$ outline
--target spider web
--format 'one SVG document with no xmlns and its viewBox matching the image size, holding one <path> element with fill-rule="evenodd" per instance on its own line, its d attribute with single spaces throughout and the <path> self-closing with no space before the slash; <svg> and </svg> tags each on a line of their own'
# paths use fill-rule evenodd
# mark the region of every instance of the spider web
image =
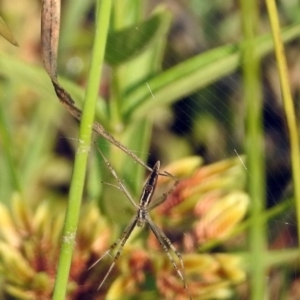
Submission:
<svg viewBox="0 0 300 300">
<path fill-rule="evenodd" d="M 161 107 L 155 113 L 148 164 L 152 167 L 158 159 L 165 165 L 190 155 L 200 155 L 204 160 L 205 167 L 233 156 L 237 158 L 247 176 L 251 176 L 244 157 L 245 137 L 245 104 L 243 98 L 243 74 L 239 70 L 204 88 L 173 103 L 171 107 Z M 16 89 L 20 95 L 17 102 L 10 101 L 11 86 L 1 92 L 3 99 L 1 110 L 13 120 L 8 126 L 13 140 L 13 154 L 18 162 L 24 185 L 26 195 L 33 205 L 37 205 L 42 197 L 52 197 L 54 193 L 66 198 L 74 153 L 76 147 L 77 125 L 73 123 L 72 119 L 61 115 L 61 107 L 53 101 L 47 101 L 47 115 L 44 106 L 37 107 L 41 97 L 47 99 L 50 92 L 35 77 L 29 93 L 26 79 L 31 76 L 20 73 L 23 68 L 12 65 L 11 78 L 17 78 L 14 82 Z M 297 247 L 297 224 L 294 204 L 290 165 L 289 138 L 282 103 L 276 63 L 273 54 L 262 58 L 261 78 L 263 98 L 263 119 L 266 160 L 266 223 L 268 243 L 268 249 L 279 255 L 274 258 L 268 271 L 266 283 L 270 299 L 299 299 L 299 270 L 294 258 L 294 251 Z M 166 1 L 174 18 L 166 50 L 163 67 L 167 69 L 196 55 L 227 44 L 240 42 L 242 38 L 240 19 L 240 9 L 234 1 L 202 1 L 196 0 L 188 1 Z M 178 286 L 172 281 L 166 283 L 160 278 L 153 278 L 154 268 L 150 261 L 158 260 L 159 265 L 158 269 L 168 275 L 172 273 L 172 269 L 163 269 L 165 254 L 146 229 L 135 231 L 128 241 L 128 248 L 123 252 L 124 259 L 108 279 L 106 290 L 128 271 L 127 261 L 134 262 L 136 275 L 133 279 L 144 287 L 144 282 L 153 289 L 144 290 L 145 299 L 153 299 L 153 292 L 157 287 L 155 279 L 160 280 L 161 284 Z M 247 230 L 228 240 L 201 250 L 201 244 L 195 243 L 191 230 L 192 226 L 190 218 L 173 213 L 172 217 L 161 217 L 175 198 L 170 197 L 166 206 L 158 207 L 151 215 L 156 224 L 161 228 L 183 255 L 192 253 L 212 255 L 216 253 L 226 253 L 230 254 L 250 251 L 247 245 Z M 86 198 L 96 199 L 105 190 L 104 201 L 99 205 L 110 230 L 110 242 L 115 241 L 133 215 L 130 204 L 117 188 L 100 183 L 99 178 L 106 183 L 117 184 L 109 172 L 100 172 L 107 167 L 93 156 L 90 162 L 89 174 L 86 184 Z M 286 53 L 289 64 L 289 73 L 294 99 L 298 100 L 299 70 L 299 45 L 295 42 L 286 45 Z M 67 74 L 79 82 L 85 81 L 79 75 L 84 72 L 86 58 L 80 58 L 80 49 L 66 55 L 62 44 L 62 61 L 67 57 L 65 67 Z M 295 24 L 295 1 L 279 1 L 278 7 L 282 24 Z M 24 36 L 26 47 L 19 48 L 26 60 L 39 60 L 38 54 L 31 50 L 38 48 L 39 41 L 32 38 L 25 31 Z M 9 187 L 11 179 L 4 168 L 0 170 L 1 194 L 1 201 L 9 203 L 14 189 Z M 143 176 L 137 185 L 131 177 L 120 175 L 121 179 L 138 202 L 142 188 Z M 241 284 L 233 287 L 234 293 L 226 299 L 249 299 L 247 280 Z M 270 33 L 266 10 L 262 6 L 260 17 L 260 33 Z M 30 28 L 38 37 L 39 19 L 32 17 L 24 6 L 23 12 L 27 11 L 31 23 L 24 30 Z M 130 158 L 124 165 L 125 173 L 130 174 L 135 164 Z M 192 288 L 194 283 L 200 283 L 201 279 L 187 276 L 187 283 Z M 169 187 L 169 183 L 165 186 L 159 187 L 155 197 L 159 197 Z M 39 118 L 44 120 L 44 127 L 32 128 Z M 5 155 L 0 148 L 0 166 L 5 165 Z M 102 96 L 109 92 L 106 81 L 101 88 Z M 149 1 L 149 11 L 156 6 L 158 1 Z M 9 11 L 8 1 L 3 1 L 3 11 Z M 109 267 L 109 256 L 99 268 Z M 109 144 L 103 143 L 102 150 L 109 149 Z M 89 36 L 91 28 L 82 30 Z M 117 158 L 125 160 L 126 156 L 119 154 Z M 25 124 L 28 119 L 33 120 L 31 124 Z M 87 22 L 93 22 L 92 18 L 88 17 Z M 1 146 L 5 144 L 1 135 Z M 147 87 L 151 95 L 151 85 Z M 116 170 L 118 175 L 124 170 Z M 142 156 L 146 153 L 135 153 Z"/>
<path fill-rule="evenodd" d="M 170 140 L 174 139 L 177 151 L 182 151 L 183 155 L 187 153 L 199 154 L 204 158 L 206 165 L 228 157 L 241 156 L 245 145 L 245 107 L 242 96 L 243 92 L 243 80 L 241 71 L 237 71 L 229 75 L 197 92 L 182 99 L 173 105 L 174 118 L 171 127 Z M 296 217 L 294 212 L 293 193 L 290 165 L 289 138 L 282 103 L 276 63 L 273 55 L 268 55 L 262 59 L 261 78 L 263 98 L 263 122 L 266 159 L 266 210 L 270 212 L 278 208 L 279 212 L 270 217 L 266 223 L 268 238 L 268 248 L 277 251 L 282 250 L 283 256 L 288 257 L 290 249 L 297 249 L 297 238 Z M 223 2 L 219 1 L 207 2 L 192 1 L 191 6 L 181 10 L 174 9 L 177 13 L 171 38 L 172 57 L 167 57 L 169 64 L 183 60 L 190 56 L 218 46 L 240 41 L 242 37 L 238 8 L 231 1 Z M 271 266 L 267 285 L 271 291 L 268 297 L 276 299 L 296 299 L 298 287 L 298 269 L 287 261 L 282 260 L 279 267 Z M 292 56 L 297 46 L 289 43 L 286 47 L 286 53 L 290 68 L 291 83 L 295 99 L 298 95 L 298 81 L 292 80 L 299 72 L 296 66 L 299 61 L 299 55 Z M 292 3 L 286 3 L 279 8 L 283 23 L 291 19 Z M 260 25 L 261 33 L 269 32 L 269 26 L 266 11 L 262 11 Z M 243 293 L 236 295 L 237 299 L 248 299 L 247 295 Z M 192 43 L 182 43 L 182 48 L 176 48 L 182 40 L 188 40 Z M 247 176 L 251 175 L 241 158 Z M 161 152 L 166 150 L 161 144 Z M 170 152 L 175 148 L 170 146 Z"/>
</svg>

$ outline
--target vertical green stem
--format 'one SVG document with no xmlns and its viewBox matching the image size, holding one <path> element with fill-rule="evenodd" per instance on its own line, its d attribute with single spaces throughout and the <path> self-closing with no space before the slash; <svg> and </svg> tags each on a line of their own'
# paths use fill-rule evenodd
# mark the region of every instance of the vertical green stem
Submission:
<svg viewBox="0 0 300 300">
<path fill-rule="evenodd" d="M 0 107 L 0 140 L 3 152 L 4 153 L 3 158 L 4 158 L 7 165 L 6 169 L 9 171 L 7 174 L 11 181 L 13 189 L 19 191 L 21 194 L 22 190 L 22 187 L 19 178 L 18 170 L 14 162 L 13 155 L 12 156 L 13 150 L 12 152 L 13 146 L 11 136 L 8 130 L 9 126 L 7 124 L 6 125 L 4 112 L 5 110 Z M 4 168 L 4 166 L 1 167 Z"/>
<path fill-rule="evenodd" d="M 262 105 L 263 105 L 261 88 L 260 61 L 255 48 L 255 37 L 259 20 L 258 8 L 259 4 L 257 0 L 241 0 L 242 22 L 243 32 L 245 39 L 244 47 L 242 53 L 242 62 L 244 81 L 244 97 L 246 105 L 246 147 L 248 170 L 248 189 L 251 199 L 251 205 L 250 214 L 251 224 L 249 230 L 250 262 L 250 274 L 251 300 L 264 299 L 265 293 L 265 282 L 266 270 L 265 261 L 266 239 L 266 230 L 263 218 L 260 217 L 264 211 L 265 207 L 265 166 L 264 143 L 262 120 Z"/>
<path fill-rule="evenodd" d="M 292 99 L 287 68 L 287 64 L 285 56 L 284 48 L 281 36 L 277 10 L 275 2 L 272 0 L 266 0 L 274 44 L 276 57 L 279 73 L 283 103 L 288 127 L 290 139 L 292 169 L 296 210 L 298 233 L 298 244 L 300 240 L 300 170 L 300 160 L 299 137 L 297 128 L 296 113 L 295 115 L 294 103 Z"/>
<path fill-rule="evenodd" d="M 86 170 L 87 161 L 90 148 L 92 128 L 94 117 L 100 81 L 106 43 L 111 12 L 112 0 L 98 0 L 97 12 L 96 31 L 92 53 L 92 57 L 85 99 L 80 127 L 78 148 L 76 154 L 68 204 L 63 232 L 62 246 L 61 247 L 53 296 L 52 300 L 64 300 L 65 298 L 69 273 L 75 241 L 80 209 Z"/>
</svg>

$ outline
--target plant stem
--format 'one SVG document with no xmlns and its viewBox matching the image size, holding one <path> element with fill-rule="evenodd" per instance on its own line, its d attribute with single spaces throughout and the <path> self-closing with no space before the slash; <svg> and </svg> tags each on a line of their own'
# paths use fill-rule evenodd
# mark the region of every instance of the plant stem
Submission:
<svg viewBox="0 0 300 300">
<path fill-rule="evenodd" d="M 106 44 L 106 40 L 108 32 L 109 22 L 111 12 L 112 0 L 98 0 L 96 24 L 96 31 L 93 48 L 91 64 L 89 74 L 88 82 L 80 127 L 79 138 L 79 143 L 75 158 L 74 168 L 72 178 L 68 204 L 63 232 L 62 244 L 59 258 L 58 267 L 53 296 L 52 300 L 64 300 L 66 294 L 69 272 L 71 264 L 73 250 L 75 246 L 75 241 L 80 209 L 86 170 L 87 161 L 90 148 L 92 128 L 100 82 L 101 72 Z"/>
<path fill-rule="evenodd" d="M 264 299 L 265 295 L 265 288 L 266 268 L 265 264 L 266 240 L 266 232 L 265 223 L 262 217 L 265 207 L 265 169 L 264 140 L 262 121 L 262 105 L 263 105 L 260 70 L 260 60 L 256 51 L 255 38 L 257 31 L 257 24 L 259 23 L 258 4 L 258 0 L 241 0 L 243 34 L 244 32 L 245 40 L 242 55 L 242 62 L 244 81 L 244 95 L 246 106 L 246 145 L 245 143 L 249 175 L 248 178 L 248 190 L 251 198 L 250 217 L 251 223 L 249 228 L 250 266 L 250 287 L 251 299 Z"/>
<path fill-rule="evenodd" d="M 300 159 L 299 138 L 298 134 L 296 117 L 293 100 L 291 94 L 289 79 L 287 68 L 287 64 L 281 34 L 277 11 L 275 2 L 271 0 L 266 1 L 268 11 L 274 44 L 276 57 L 278 68 L 279 73 L 282 97 L 288 128 L 290 140 L 291 158 L 293 179 L 297 221 L 298 241 L 299 244 L 300 238 L 300 168 Z"/>
</svg>

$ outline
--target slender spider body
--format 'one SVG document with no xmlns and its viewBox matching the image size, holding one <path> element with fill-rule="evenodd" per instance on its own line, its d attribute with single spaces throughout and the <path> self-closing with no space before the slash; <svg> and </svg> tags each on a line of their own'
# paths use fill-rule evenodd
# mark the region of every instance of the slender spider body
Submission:
<svg viewBox="0 0 300 300">
<path fill-rule="evenodd" d="M 135 227 L 142 227 L 147 224 L 159 242 L 175 269 L 183 284 L 189 296 L 184 274 L 184 266 L 181 254 L 176 249 L 172 244 L 168 237 L 164 234 L 160 228 L 158 228 L 152 220 L 149 213 L 152 209 L 162 204 L 173 191 L 179 182 L 174 176 L 166 172 L 163 173 L 163 175 L 172 177 L 175 181 L 173 187 L 166 193 L 163 196 L 152 202 L 152 198 L 156 187 L 160 168 L 160 161 L 157 161 L 147 179 L 146 180 L 140 197 L 139 204 L 136 203 L 122 182 L 118 177 L 115 171 L 103 154 L 99 148 L 99 151 L 115 179 L 117 180 L 119 189 L 124 192 L 127 197 L 136 210 L 136 214 L 131 220 L 129 224 L 123 232 L 120 237 L 89 269 L 95 266 L 98 262 L 112 251 L 118 246 L 117 252 L 110 267 L 100 284 L 98 290 L 100 289 L 115 265 L 121 254 L 125 244 Z M 179 269 L 170 252 L 170 248 L 175 254 L 180 262 L 181 270 Z"/>
<path fill-rule="evenodd" d="M 156 186 L 160 167 L 160 163 L 161 162 L 157 161 L 153 168 L 153 170 L 150 174 L 146 181 L 140 198 L 140 202 L 138 206 L 134 206 L 138 209 L 137 212 L 137 226 L 142 228 L 150 217 L 149 214 L 149 209 L 151 209 L 151 206 L 149 206 L 151 202 Z"/>
</svg>

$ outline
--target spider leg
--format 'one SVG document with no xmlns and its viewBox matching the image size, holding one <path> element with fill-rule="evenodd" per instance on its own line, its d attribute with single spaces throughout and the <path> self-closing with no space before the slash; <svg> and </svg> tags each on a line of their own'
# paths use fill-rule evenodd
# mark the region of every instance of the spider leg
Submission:
<svg viewBox="0 0 300 300">
<path fill-rule="evenodd" d="M 190 299 L 191 300 L 192 299 L 189 293 L 189 291 L 186 283 L 184 270 L 185 270 L 183 261 L 182 256 L 176 249 L 172 244 L 168 237 L 165 235 L 161 229 L 157 227 L 151 219 L 149 215 L 148 215 L 146 219 L 147 222 L 150 228 L 159 242 L 161 246 L 167 255 L 170 261 L 173 265 L 178 275 L 183 283 L 185 289 Z M 170 253 L 169 249 L 173 249 L 172 250 L 176 255 L 179 259 L 182 271 L 181 272 L 171 254 Z"/>
<path fill-rule="evenodd" d="M 166 175 L 164 176 L 168 176 L 171 177 L 174 181 L 174 183 L 172 187 L 165 193 L 162 196 L 155 200 L 147 207 L 147 211 L 149 211 L 158 206 L 164 202 L 165 202 L 169 195 L 172 194 L 175 189 L 179 183 L 180 181 L 173 175 L 165 171 L 164 171 Z"/>
<path fill-rule="evenodd" d="M 130 194 L 122 182 L 117 175 L 116 172 L 112 166 L 108 161 L 96 143 L 97 148 L 105 162 L 113 176 L 114 176 L 118 183 L 118 186 L 121 191 L 123 191 L 126 196 L 130 201 L 133 206 L 137 209 L 139 209 L 139 207 L 135 202 Z"/>
<path fill-rule="evenodd" d="M 121 191 L 122 191 L 122 190 L 119 185 L 117 185 L 110 183 L 102 181 L 101 182 L 101 183 L 106 185 L 109 186 L 116 188 Z"/>
<path fill-rule="evenodd" d="M 110 267 L 105 275 L 103 279 L 98 287 L 98 291 L 101 288 L 104 283 L 114 267 L 120 256 L 122 252 L 124 246 L 126 242 L 131 234 L 137 223 L 137 219 L 135 216 L 123 232 L 119 239 L 114 243 L 111 246 L 94 264 L 90 267 L 88 268 L 91 269 L 92 268 L 107 255 L 109 255 L 111 251 L 113 251 L 119 244 L 119 248 Z"/>
<path fill-rule="evenodd" d="M 120 244 L 125 237 L 128 231 L 129 231 L 135 220 L 135 218 L 132 218 L 129 224 L 124 230 L 121 235 L 117 240 L 117 241 L 113 243 L 107 251 L 94 263 L 88 268 L 88 270 L 92 269 L 96 264 L 102 260 L 105 256 L 110 254 L 110 252 L 114 250 L 118 244 Z M 132 229 L 131 230 L 132 232 Z"/>
</svg>

